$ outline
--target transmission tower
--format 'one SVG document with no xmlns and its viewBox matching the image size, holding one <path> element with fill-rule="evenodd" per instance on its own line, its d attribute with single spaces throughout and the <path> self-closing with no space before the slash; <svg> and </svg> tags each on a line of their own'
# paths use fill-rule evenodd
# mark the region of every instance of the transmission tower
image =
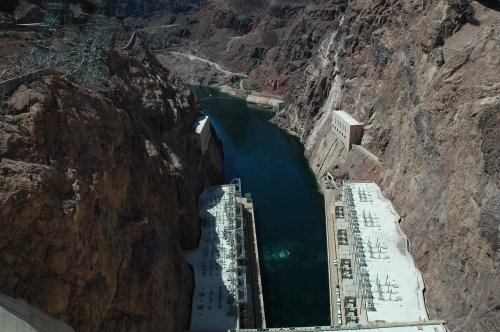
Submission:
<svg viewBox="0 0 500 332">
<path fill-rule="evenodd" d="M 55 52 L 53 46 L 54 34 L 61 21 L 62 12 L 64 8 L 64 3 L 56 1 L 45 1 L 42 2 L 45 9 L 43 21 L 39 24 L 36 38 L 29 53 L 7 56 L 8 62 L 5 67 L 0 68 L 0 83 L 13 78 L 25 76 L 42 69 L 51 67 Z"/>
<path fill-rule="evenodd" d="M 106 69 L 104 63 L 106 50 L 110 43 L 113 37 L 113 32 L 116 22 L 111 20 L 104 15 L 105 5 L 105 1 L 101 1 L 96 6 L 96 10 L 83 30 L 79 37 L 78 45 L 76 50 L 81 56 L 80 60 L 73 71 L 68 75 L 83 86 L 91 87 L 103 76 L 102 74 Z"/>
<path fill-rule="evenodd" d="M 49 69 L 56 72 L 60 72 L 63 77 L 68 77 L 82 85 L 92 88 L 106 70 L 104 63 L 107 48 L 113 38 L 116 21 L 112 20 L 104 15 L 106 1 L 100 1 L 96 6 L 96 10 L 82 30 L 78 37 L 77 46 L 69 50 L 56 50 L 54 46 L 54 36 L 63 16 L 65 6 L 63 1 L 44 1 L 45 14 L 32 49 L 29 53 L 15 55 L 7 57 L 8 61 L 0 63 L 0 89 L 4 88 L 2 95 L 2 113 L 6 112 L 3 100 L 9 91 L 5 91 L 7 80 L 18 79 L 24 80 L 34 78 L 44 74 Z"/>
<path fill-rule="evenodd" d="M 0 95 L 0 116 L 5 116 L 11 113 L 11 107 L 9 103 L 8 102 L 8 96 L 5 91 L 6 90 L 2 89 Z"/>
<path fill-rule="evenodd" d="M 64 2 L 50 1 L 45 0 L 43 3 L 43 7 L 45 8 L 45 12 L 43 20 L 39 28 L 37 39 L 34 44 L 36 48 L 37 47 L 43 50 L 50 51 L 53 49 L 53 44 L 54 34 L 57 28 L 61 22 L 64 6 Z"/>
</svg>

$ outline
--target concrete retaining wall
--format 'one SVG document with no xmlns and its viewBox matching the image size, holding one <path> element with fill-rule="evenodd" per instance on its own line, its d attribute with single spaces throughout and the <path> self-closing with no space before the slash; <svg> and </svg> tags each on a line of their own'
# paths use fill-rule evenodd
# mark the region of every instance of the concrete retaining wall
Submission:
<svg viewBox="0 0 500 332">
<path fill-rule="evenodd" d="M 251 103 L 279 108 L 280 104 L 284 101 L 270 97 L 261 96 L 255 95 L 248 95 L 246 98 L 246 102 Z"/>
</svg>

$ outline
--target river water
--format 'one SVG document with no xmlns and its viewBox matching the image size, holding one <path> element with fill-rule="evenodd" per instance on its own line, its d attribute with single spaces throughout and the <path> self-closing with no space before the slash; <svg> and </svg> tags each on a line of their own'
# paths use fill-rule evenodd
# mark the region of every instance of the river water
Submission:
<svg viewBox="0 0 500 332">
<path fill-rule="evenodd" d="M 329 297 L 324 209 L 323 195 L 318 190 L 316 181 L 303 154 L 303 148 L 298 139 L 289 135 L 268 121 L 273 117 L 273 112 L 249 105 L 243 100 L 230 97 L 214 89 L 203 87 L 193 86 L 192 89 L 200 99 L 203 111 L 210 118 L 210 122 L 223 142 L 224 150 L 224 172 L 227 180 L 237 177 L 242 178 L 242 191 L 251 193 L 254 204 L 262 277 L 266 319 L 268 327 L 279 327 L 329 325 Z"/>
</svg>

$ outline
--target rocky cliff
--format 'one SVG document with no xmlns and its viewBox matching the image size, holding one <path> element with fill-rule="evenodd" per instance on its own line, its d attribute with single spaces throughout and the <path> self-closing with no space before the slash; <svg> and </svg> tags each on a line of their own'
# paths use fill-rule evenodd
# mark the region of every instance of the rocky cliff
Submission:
<svg viewBox="0 0 500 332">
<path fill-rule="evenodd" d="M 251 77 L 246 80 L 268 92 L 285 96 L 285 107 L 275 118 L 275 122 L 301 138 L 312 168 L 319 179 L 329 170 L 337 177 L 377 181 L 403 217 L 402 226 L 411 241 L 411 250 L 427 284 L 426 296 L 430 317 L 446 319 L 452 331 L 497 331 L 500 327 L 499 223 L 500 219 L 499 161 L 500 123 L 500 59 L 500 4 L 496 1 L 435 0 L 309 1 L 261 1 L 251 9 L 244 8 L 240 2 L 211 0 L 198 12 L 177 18 L 175 22 L 191 32 L 180 37 L 172 32 L 151 35 L 149 40 L 161 40 L 164 55 L 173 49 L 207 58 L 232 70 L 247 72 Z M 366 125 L 362 144 L 383 161 L 382 165 L 375 163 L 356 150 L 347 151 L 337 139 L 331 128 L 332 110 L 345 110 Z M 178 66 L 186 80 L 200 73 L 185 72 L 190 66 Z"/>
<path fill-rule="evenodd" d="M 500 108 L 499 62 L 500 40 L 499 13 L 476 3 L 474 17 L 467 24 L 460 7 L 453 7 L 455 2 L 438 1 L 433 3 L 384 1 L 358 2 L 352 0 L 336 21 L 334 32 L 328 31 L 323 35 L 305 69 L 307 74 L 289 95 L 289 105 L 275 120 L 283 126 L 296 132 L 305 144 L 311 165 L 318 177 L 331 170 L 338 176 L 364 180 L 376 180 L 403 217 L 402 226 L 411 241 L 411 250 L 427 284 L 426 299 L 431 317 L 447 319 L 451 331 L 496 331 L 500 327 L 499 304 L 500 277 L 498 243 L 500 212 L 499 170 Z M 365 123 L 365 132 L 362 144 L 382 159 L 383 165 L 377 165 L 356 151 L 347 152 L 331 130 L 331 112 L 338 109 L 345 110 Z"/>
<path fill-rule="evenodd" d="M 16 298 L 22 298 L 54 317 L 66 322 L 78 331 L 179 331 L 188 328 L 193 284 L 192 273 L 182 254 L 182 250 L 196 248 L 200 230 L 197 212 L 197 197 L 204 185 L 222 181 L 221 145 L 213 135 L 211 149 L 203 155 L 190 137 L 193 123 L 201 113 L 194 95 L 172 74 L 143 49 L 139 40 L 129 51 L 110 51 L 107 71 L 102 72 L 103 91 L 97 92 L 83 88 L 57 76 L 47 76 L 19 87 L 8 100 L 15 112 L 0 120 L 0 256 L 0 292 Z"/>
</svg>

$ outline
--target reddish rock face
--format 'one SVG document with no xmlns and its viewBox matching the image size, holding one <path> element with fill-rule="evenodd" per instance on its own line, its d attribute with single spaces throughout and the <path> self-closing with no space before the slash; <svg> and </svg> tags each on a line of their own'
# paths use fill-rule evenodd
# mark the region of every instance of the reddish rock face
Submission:
<svg viewBox="0 0 500 332">
<path fill-rule="evenodd" d="M 197 213 L 197 196 L 205 185 L 222 181 L 220 145 L 215 137 L 210 151 L 203 156 L 190 138 L 191 126 L 201 112 L 193 94 L 155 60 L 137 46 L 126 54 L 110 53 L 109 82 L 112 87 L 102 96 L 57 77 L 49 76 L 19 88 L 10 99 L 16 113 L 0 122 L 0 271 L 0 292 L 24 299 L 51 315 L 68 323 L 78 331 L 179 331 L 188 327 L 193 280 L 191 271 L 182 254 L 182 250 L 196 247 L 199 235 L 199 221 Z"/>
</svg>

